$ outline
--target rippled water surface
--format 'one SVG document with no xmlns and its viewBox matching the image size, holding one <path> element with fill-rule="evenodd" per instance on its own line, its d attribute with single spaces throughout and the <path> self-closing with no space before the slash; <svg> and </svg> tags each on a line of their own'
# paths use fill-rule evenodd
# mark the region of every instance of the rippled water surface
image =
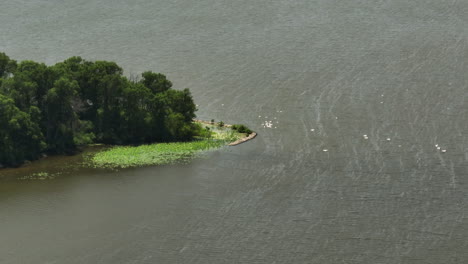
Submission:
<svg viewBox="0 0 468 264">
<path fill-rule="evenodd" d="M 190 87 L 199 106 L 198 118 L 222 120 L 227 123 L 245 123 L 260 135 L 249 143 L 216 151 L 187 165 L 152 167 L 114 172 L 77 170 L 69 175 L 49 180 L 1 180 L 0 185 L 0 263 L 373 263 L 468 263 L 468 5 L 464 0 L 294 0 L 200 0 L 196 1 L 168 0 L 101 0 L 11 0 L 0 3 L 0 50 L 17 60 L 31 59 L 52 64 L 74 55 L 94 60 L 112 60 L 118 62 L 130 76 L 149 69 L 167 74 L 177 88 Z"/>
</svg>

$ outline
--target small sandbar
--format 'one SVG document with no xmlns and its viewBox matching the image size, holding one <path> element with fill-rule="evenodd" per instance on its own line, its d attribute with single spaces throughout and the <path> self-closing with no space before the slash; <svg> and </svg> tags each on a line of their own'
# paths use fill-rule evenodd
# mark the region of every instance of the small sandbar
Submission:
<svg viewBox="0 0 468 264">
<path fill-rule="evenodd" d="M 255 132 L 253 132 L 247 136 L 237 140 L 233 142 L 228 144 L 230 146 L 235 146 L 248 141 L 256 137 L 257 135 L 257 133 Z"/>
</svg>

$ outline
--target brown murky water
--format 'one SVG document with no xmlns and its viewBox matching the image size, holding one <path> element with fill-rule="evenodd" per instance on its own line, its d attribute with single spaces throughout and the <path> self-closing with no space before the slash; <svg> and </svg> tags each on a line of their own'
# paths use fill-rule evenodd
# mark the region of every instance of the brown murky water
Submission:
<svg viewBox="0 0 468 264">
<path fill-rule="evenodd" d="M 114 172 L 75 170 L 51 180 L 1 180 L 0 188 L 0 263 L 401 263 L 468 263 L 468 63 L 468 2 L 459 0 L 372 1 L 368 0 L 200 1 L 164 0 L 43 1 L 13 0 L 0 3 L 0 49 L 16 59 L 33 59 L 51 64 L 74 55 L 117 61 L 130 75 L 149 69 L 166 73 L 178 88 L 190 87 L 199 106 L 199 118 L 222 120 L 228 123 L 245 123 L 261 134 L 252 142 L 219 150 L 188 165 L 152 167 Z M 73 163 L 70 158 L 62 160 L 63 167 Z M 271 121 L 271 128 L 265 127 L 265 121 Z"/>
</svg>

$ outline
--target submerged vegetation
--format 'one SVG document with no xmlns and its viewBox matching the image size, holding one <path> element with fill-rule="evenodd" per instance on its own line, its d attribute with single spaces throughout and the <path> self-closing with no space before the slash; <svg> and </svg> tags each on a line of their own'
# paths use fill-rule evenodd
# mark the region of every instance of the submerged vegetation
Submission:
<svg viewBox="0 0 468 264">
<path fill-rule="evenodd" d="M 26 175 L 18 178 L 20 180 L 50 180 L 55 179 L 56 176 L 60 175 L 60 173 L 50 174 L 52 173 L 44 172 L 38 172 L 30 175 Z"/>
</svg>

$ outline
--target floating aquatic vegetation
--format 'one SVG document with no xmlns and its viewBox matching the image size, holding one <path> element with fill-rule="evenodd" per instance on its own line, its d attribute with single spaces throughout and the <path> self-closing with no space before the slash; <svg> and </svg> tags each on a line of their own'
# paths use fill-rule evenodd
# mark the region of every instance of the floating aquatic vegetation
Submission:
<svg viewBox="0 0 468 264">
<path fill-rule="evenodd" d="M 54 173 L 42 172 L 39 172 L 35 173 L 17 178 L 20 180 L 49 180 L 57 178 L 55 177 L 61 174 L 60 172 Z"/>
<path fill-rule="evenodd" d="M 183 161 L 191 158 L 198 152 L 219 147 L 226 144 L 221 140 L 205 139 L 203 140 L 188 142 L 164 143 L 145 145 L 135 147 L 131 146 L 122 146 L 114 147 L 108 150 L 95 154 L 91 159 L 91 166 L 98 168 L 124 168 L 151 165 L 171 164 L 177 161 Z"/>
<path fill-rule="evenodd" d="M 230 129 L 218 129 L 211 137 L 188 142 L 160 143 L 137 146 L 121 146 L 113 147 L 105 151 L 99 152 L 90 158 L 88 162 L 89 166 L 96 168 L 109 168 L 114 169 L 121 168 L 138 167 L 152 165 L 160 165 L 178 163 L 185 163 L 202 152 L 208 150 L 222 147 L 228 143 L 242 138 L 244 134 L 235 132 Z"/>
</svg>

